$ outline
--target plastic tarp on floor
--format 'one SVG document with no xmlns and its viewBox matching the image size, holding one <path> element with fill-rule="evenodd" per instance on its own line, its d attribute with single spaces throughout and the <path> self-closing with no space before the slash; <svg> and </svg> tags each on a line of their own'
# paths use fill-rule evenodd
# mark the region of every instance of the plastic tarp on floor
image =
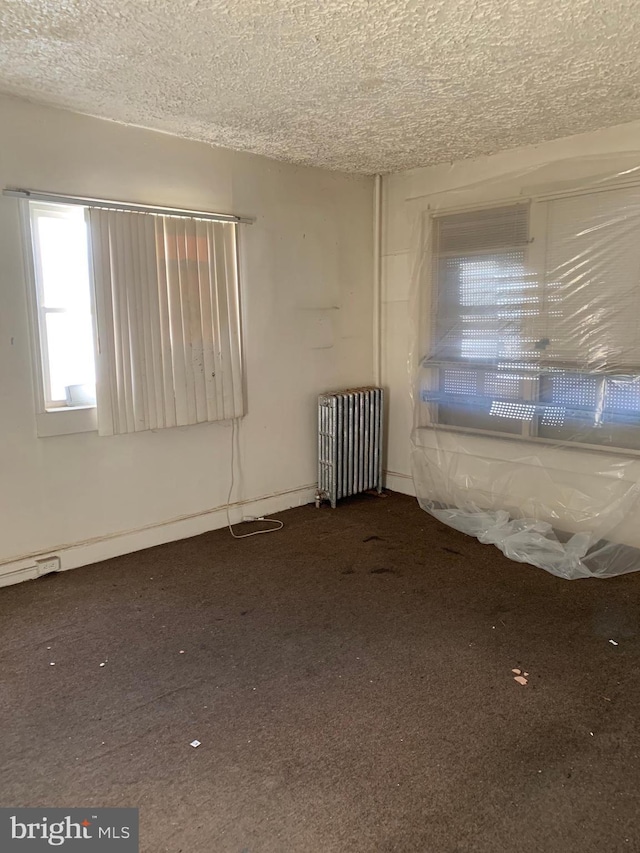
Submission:
<svg viewBox="0 0 640 853">
<path fill-rule="evenodd" d="M 640 569 L 640 552 L 633 546 L 634 514 L 640 512 L 640 158 L 636 153 L 607 158 L 587 157 L 552 163 L 467 185 L 457 184 L 453 168 L 451 183 L 406 203 L 414 228 L 415 257 L 411 312 L 414 328 L 410 360 L 413 394 L 412 467 L 420 506 L 443 522 L 498 548 L 510 559 L 533 564 L 563 578 L 605 577 Z"/>
</svg>

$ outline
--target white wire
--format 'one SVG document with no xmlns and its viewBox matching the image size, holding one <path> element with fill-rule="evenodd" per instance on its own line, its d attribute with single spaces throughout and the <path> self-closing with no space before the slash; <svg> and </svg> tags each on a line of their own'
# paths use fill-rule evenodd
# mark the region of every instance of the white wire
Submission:
<svg viewBox="0 0 640 853">
<path fill-rule="evenodd" d="M 238 539 L 247 538 L 251 536 L 259 535 L 277 531 L 284 527 L 284 523 L 277 519 L 256 519 L 256 521 L 263 521 L 264 523 L 278 525 L 243 534 L 236 534 L 233 529 L 230 519 L 230 503 L 235 481 L 235 476 L 234 472 L 235 464 L 235 442 L 236 418 L 232 419 L 231 444 L 231 479 L 226 506 L 226 510 L 228 526 L 229 531 L 234 538 Z"/>
</svg>

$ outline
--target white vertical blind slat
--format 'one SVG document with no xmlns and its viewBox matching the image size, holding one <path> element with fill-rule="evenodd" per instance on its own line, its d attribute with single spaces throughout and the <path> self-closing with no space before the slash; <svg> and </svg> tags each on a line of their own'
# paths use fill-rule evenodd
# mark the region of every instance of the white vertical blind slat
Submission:
<svg viewBox="0 0 640 853">
<path fill-rule="evenodd" d="M 215 391 L 216 385 L 215 379 L 216 367 L 214 357 L 214 343 L 213 326 L 211 320 L 211 283 L 209 265 L 208 240 L 207 230 L 202 221 L 198 221 L 196 225 L 197 235 L 197 252 L 198 274 L 200 333 L 202 340 L 203 373 L 204 385 L 205 420 L 215 420 L 217 411 Z"/>
<path fill-rule="evenodd" d="M 158 414 L 158 396 L 162 394 L 160 381 L 161 375 L 157 368 L 154 346 L 154 328 L 157 324 L 153 322 L 153 317 L 157 315 L 157 299 L 153 301 L 153 289 L 149 288 L 150 274 L 153 270 L 153 276 L 157 281 L 157 273 L 154 255 L 150 254 L 149 248 L 153 247 L 155 239 L 153 224 L 148 217 L 139 216 L 137 220 L 138 234 L 138 248 L 140 267 L 140 285 L 138 297 L 138 305 L 141 334 L 143 339 L 142 347 L 144 362 L 145 405 L 148 412 L 148 421 L 150 429 L 156 429 L 161 425 Z"/>
<path fill-rule="evenodd" d="M 237 239 L 237 225 L 234 224 L 224 229 L 223 234 L 225 242 L 226 275 L 225 280 L 227 295 L 230 344 L 231 373 L 234 411 L 242 407 L 243 388 L 241 339 L 239 293 Z"/>
<path fill-rule="evenodd" d="M 98 413 L 100 434 L 115 434 L 238 417 L 243 413 L 240 325 L 234 225 L 165 216 L 94 208 L 89 211 L 98 340 Z"/>
<path fill-rule="evenodd" d="M 212 229 L 208 229 L 208 236 L 209 287 L 211 296 L 211 323 L 213 334 L 213 355 L 215 367 L 216 380 L 215 387 L 216 409 L 218 418 L 224 418 L 224 408 L 223 391 L 224 379 L 220 346 L 221 335 L 220 330 L 220 315 L 218 303 L 218 283 L 216 263 L 216 252 L 215 233 Z"/>
<path fill-rule="evenodd" d="M 186 236 L 185 244 L 186 248 L 186 296 L 188 327 L 189 349 L 188 356 L 190 360 L 192 369 L 195 415 L 196 422 L 203 422 L 207 421 L 206 402 L 206 391 L 204 375 L 204 343 L 202 334 L 201 313 L 200 280 L 197 225 L 196 220 L 183 220 Z"/>
<path fill-rule="evenodd" d="M 110 269 L 109 234 L 108 223 L 98 215 L 96 210 L 88 209 L 85 214 L 90 236 L 90 264 L 93 286 L 96 321 L 96 388 L 97 406 L 100 413 L 99 430 L 101 435 L 112 435 L 116 432 L 114 403 L 117 399 L 117 372 L 113 367 L 115 348 L 115 325 L 110 287 L 104 287 L 103 282 L 110 280 Z"/>
<path fill-rule="evenodd" d="M 167 227 L 167 223 L 163 223 L 165 229 L 167 250 L 164 260 L 169 306 L 170 334 L 172 361 L 173 382 L 176 410 L 176 425 L 189 424 L 188 384 L 183 331 L 182 304 L 179 262 L 179 238 L 174 228 Z"/>
<path fill-rule="evenodd" d="M 178 278 L 178 290 L 180 297 L 181 325 L 181 336 L 183 351 L 183 361 L 186 390 L 187 413 L 185 423 L 197 423 L 197 414 L 195 394 L 195 382 L 193 366 L 191 331 L 190 281 L 188 257 L 188 233 L 184 223 L 178 220 L 169 220 L 170 224 L 175 229 L 177 245 L 177 263 L 174 271 Z M 171 278 L 171 268 L 168 276 Z"/>
<path fill-rule="evenodd" d="M 158 303 L 158 320 L 156 330 L 160 343 L 161 365 L 161 380 L 163 391 L 163 399 L 164 407 L 161 418 L 161 426 L 172 427 L 177 425 L 177 414 L 171 340 L 171 329 L 168 286 L 167 282 L 165 257 L 168 250 L 167 239 L 161 218 L 154 216 L 155 240 L 155 256 L 158 260 L 157 265 L 157 281 L 150 280 L 149 287 L 157 293 Z"/>
<path fill-rule="evenodd" d="M 143 262 L 140 244 L 140 216 L 136 215 L 132 221 L 131 260 L 131 284 L 128 283 L 126 296 L 127 300 L 130 334 L 130 344 L 132 372 L 132 396 L 134 419 L 134 431 L 145 429 L 145 424 L 149 422 L 149 407 L 147 373 L 145 367 L 146 358 L 145 347 L 144 320 L 146 306 L 143 306 L 142 295 L 143 289 Z M 134 282 L 139 282 L 141 286 L 135 286 Z"/>
<path fill-rule="evenodd" d="M 234 404 L 232 384 L 233 379 L 230 332 L 229 325 L 221 320 L 229 316 L 229 309 L 226 285 L 227 265 L 223 228 L 219 223 L 214 223 L 214 234 L 216 242 L 215 260 L 216 280 L 216 289 L 218 298 L 219 326 L 219 345 L 222 368 L 222 384 L 223 416 L 227 418 L 232 416 Z"/>
<path fill-rule="evenodd" d="M 125 224 L 121 218 L 115 218 L 115 245 L 112 238 L 111 247 L 112 264 L 115 263 L 117 273 L 114 279 L 113 297 L 118 323 L 115 329 L 117 339 L 119 360 L 118 379 L 119 411 L 127 433 L 135 431 L 135 422 L 133 402 L 133 379 L 130 336 L 130 318 L 127 300 L 127 285 L 132 276 L 131 263 L 131 227 L 125 229 Z"/>
</svg>

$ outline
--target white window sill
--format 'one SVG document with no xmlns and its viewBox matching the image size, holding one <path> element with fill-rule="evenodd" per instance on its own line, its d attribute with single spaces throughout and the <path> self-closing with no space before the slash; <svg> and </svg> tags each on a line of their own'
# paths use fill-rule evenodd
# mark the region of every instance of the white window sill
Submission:
<svg viewBox="0 0 640 853">
<path fill-rule="evenodd" d="M 98 430 L 97 419 L 97 410 L 95 406 L 85 406 L 81 407 L 63 407 L 56 409 L 52 409 L 36 414 L 37 437 L 46 437 L 78 433 L 94 431 Z"/>
</svg>

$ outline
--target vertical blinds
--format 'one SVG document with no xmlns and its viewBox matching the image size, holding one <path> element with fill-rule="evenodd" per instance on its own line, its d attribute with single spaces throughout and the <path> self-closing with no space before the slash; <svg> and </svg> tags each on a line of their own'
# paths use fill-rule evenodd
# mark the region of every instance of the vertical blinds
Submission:
<svg viewBox="0 0 640 853">
<path fill-rule="evenodd" d="M 235 224 L 95 208 L 87 209 L 92 251 L 98 344 L 97 379 L 99 433 L 118 434 L 234 418 L 243 415 L 242 366 Z"/>
</svg>

